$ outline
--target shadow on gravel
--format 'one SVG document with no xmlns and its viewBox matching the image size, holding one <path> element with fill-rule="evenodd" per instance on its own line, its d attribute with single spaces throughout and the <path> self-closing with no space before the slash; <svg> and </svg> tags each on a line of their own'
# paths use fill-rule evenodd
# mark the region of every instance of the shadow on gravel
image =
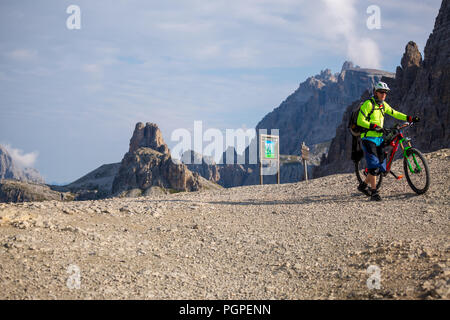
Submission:
<svg viewBox="0 0 450 320">
<path fill-rule="evenodd" d="M 268 201 L 254 199 L 254 201 L 250 200 L 246 201 L 211 201 L 207 203 L 214 204 L 237 205 L 263 205 L 298 204 L 321 203 L 348 203 L 356 200 L 360 201 L 362 197 L 358 194 L 353 194 L 344 196 L 335 195 L 327 196 L 329 195 L 307 196 L 298 199 L 284 200 L 280 201 L 274 200 L 266 200 Z"/>
<path fill-rule="evenodd" d="M 259 199 L 243 201 L 209 201 L 205 202 L 186 199 L 164 199 L 163 202 L 196 203 L 201 202 L 210 204 L 223 205 L 277 205 L 284 204 L 288 205 L 316 203 L 329 204 L 357 202 L 366 201 L 370 201 L 369 197 L 366 196 L 359 192 L 346 195 L 326 195 L 306 196 L 298 199 L 284 200 L 280 201 L 274 200 L 259 200 Z M 385 201 L 400 200 L 406 200 L 418 196 L 416 193 L 393 194 L 385 194 L 381 193 L 382 199 Z M 140 202 L 151 202 L 160 203 L 161 200 L 154 199 L 156 200 L 140 200 Z"/>
<path fill-rule="evenodd" d="M 410 199 L 416 197 L 417 197 L 421 196 L 415 193 L 411 192 L 412 193 L 396 194 L 384 194 L 386 195 L 381 194 L 383 199 L 390 200 L 405 200 Z"/>
<path fill-rule="evenodd" d="M 273 200 L 266 200 L 268 201 L 254 199 L 254 201 L 250 200 L 244 201 L 211 201 L 207 202 L 211 204 L 238 205 L 277 205 L 284 204 L 288 205 L 303 204 L 319 203 L 324 204 L 332 204 L 343 203 L 347 204 L 353 202 L 370 202 L 370 198 L 360 193 L 353 193 L 348 195 L 328 195 L 306 196 L 299 199 L 285 200 L 281 201 Z M 406 193 L 408 194 L 382 195 L 382 199 L 386 201 L 399 200 L 406 200 L 418 196 L 414 193 Z"/>
</svg>

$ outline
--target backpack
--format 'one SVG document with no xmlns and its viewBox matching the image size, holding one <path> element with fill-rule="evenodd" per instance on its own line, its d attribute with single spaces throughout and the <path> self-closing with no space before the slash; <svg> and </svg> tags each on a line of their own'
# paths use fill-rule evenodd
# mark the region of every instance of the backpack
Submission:
<svg viewBox="0 0 450 320">
<path fill-rule="evenodd" d="M 361 134 L 370 130 L 367 129 L 362 127 L 357 124 L 357 121 L 361 107 L 365 101 L 362 101 L 358 106 L 358 107 L 353 110 L 350 116 L 349 122 L 348 123 L 348 127 L 351 134 L 356 137 L 360 137 Z M 368 115 L 366 115 L 367 122 L 368 121 L 370 121 L 370 118 L 375 108 L 375 104 L 372 100 L 372 108 Z"/>
</svg>

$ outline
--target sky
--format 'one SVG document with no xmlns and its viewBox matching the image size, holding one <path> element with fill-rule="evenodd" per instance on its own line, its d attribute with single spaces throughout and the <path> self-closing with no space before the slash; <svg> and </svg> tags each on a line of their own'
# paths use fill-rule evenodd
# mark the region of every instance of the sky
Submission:
<svg viewBox="0 0 450 320">
<path fill-rule="evenodd" d="M 158 125 L 169 148 L 174 147 L 178 141 L 171 141 L 171 133 L 181 128 L 193 131 L 194 121 L 202 121 L 203 130 L 215 128 L 224 132 L 228 129 L 251 128 L 295 91 L 301 82 L 327 68 L 340 73 L 343 62 L 351 59 L 356 65 L 395 72 L 409 40 L 415 41 L 422 52 L 433 27 L 441 2 L 437 0 L 381 1 L 331 0 L 304 1 L 300 0 L 247 0 L 231 1 L 177 0 L 173 1 L 101 0 L 0 0 L 0 142 L 21 165 L 36 168 L 48 183 L 63 184 L 71 182 L 104 164 L 120 162 L 127 151 L 136 122 L 152 122 Z M 80 9 L 79 21 L 75 11 L 67 9 L 74 5 Z"/>
</svg>

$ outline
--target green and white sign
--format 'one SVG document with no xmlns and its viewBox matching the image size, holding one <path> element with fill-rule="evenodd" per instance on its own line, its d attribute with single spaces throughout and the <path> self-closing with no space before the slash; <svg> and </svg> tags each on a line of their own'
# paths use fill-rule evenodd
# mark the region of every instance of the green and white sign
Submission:
<svg viewBox="0 0 450 320">
<path fill-rule="evenodd" d="M 261 148 L 260 155 L 262 160 L 278 160 L 279 158 L 279 136 L 269 135 L 260 135 L 260 144 Z"/>
<path fill-rule="evenodd" d="M 279 144 L 279 136 L 273 135 L 260 134 L 259 142 L 260 158 L 260 184 L 264 183 L 262 177 L 264 175 L 277 175 L 277 183 L 279 183 L 279 169 L 280 165 Z"/>
<path fill-rule="evenodd" d="M 265 158 L 275 159 L 275 144 L 274 142 L 270 140 L 266 140 L 265 143 Z"/>
</svg>

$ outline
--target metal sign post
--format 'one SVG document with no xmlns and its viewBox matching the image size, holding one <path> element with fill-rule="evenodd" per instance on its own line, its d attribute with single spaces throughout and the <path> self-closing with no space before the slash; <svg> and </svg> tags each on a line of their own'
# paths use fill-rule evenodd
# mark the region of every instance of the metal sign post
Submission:
<svg viewBox="0 0 450 320">
<path fill-rule="evenodd" d="M 306 146 L 305 142 L 302 142 L 301 151 L 301 156 L 303 160 L 304 172 L 305 181 L 309 180 L 308 179 L 307 165 L 306 161 L 309 160 L 309 147 Z"/>
<path fill-rule="evenodd" d="M 280 184 L 280 166 L 279 143 L 279 136 L 273 135 L 260 134 L 260 146 L 259 151 L 260 149 L 259 155 L 260 155 L 259 159 L 260 167 L 260 184 L 263 185 L 263 161 L 268 161 L 270 166 L 274 160 L 277 164 L 277 172 L 276 170 L 277 178 L 277 183 Z"/>
</svg>

